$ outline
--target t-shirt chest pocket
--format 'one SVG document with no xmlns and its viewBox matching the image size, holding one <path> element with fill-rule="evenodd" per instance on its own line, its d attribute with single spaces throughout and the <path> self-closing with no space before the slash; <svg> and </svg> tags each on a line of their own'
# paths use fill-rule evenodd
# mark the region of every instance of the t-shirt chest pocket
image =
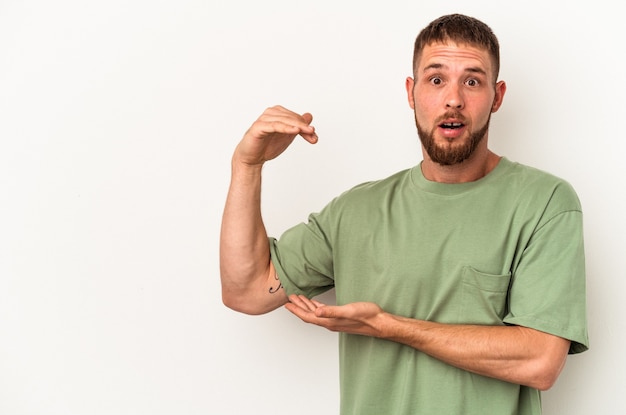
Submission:
<svg viewBox="0 0 626 415">
<path fill-rule="evenodd" d="M 499 275 L 489 274 L 481 272 L 469 266 L 463 268 L 462 281 L 462 286 L 461 307 L 459 307 L 459 322 L 465 324 L 483 324 L 494 325 L 503 324 L 502 321 L 506 312 L 506 303 L 508 290 L 511 278 L 511 274 Z"/>
</svg>

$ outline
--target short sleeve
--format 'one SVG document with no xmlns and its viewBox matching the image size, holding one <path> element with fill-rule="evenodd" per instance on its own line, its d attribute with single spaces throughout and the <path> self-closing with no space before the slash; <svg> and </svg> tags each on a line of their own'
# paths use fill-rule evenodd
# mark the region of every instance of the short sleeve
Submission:
<svg viewBox="0 0 626 415">
<path fill-rule="evenodd" d="M 523 253 L 521 261 L 513 274 L 509 297 L 509 311 L 504 320 L 508 324 L 526 326 L 571 340 L 570 354 L 579 353 L 588 349 L 588 340 L 586 310 L 586 281 L 583 240 L 582 212 L 578 209 L 561 212 L 551 217 L 535 231 Z"/>
<path fill-rule="evenodd" d="M 333 256 L 332 247 L 323 225 L 325 215 L 323 211 L 321 214 L 310 214 L 308 223 L 301 223 L 288 230 L 278 239 L 270 238 L 270 245 L 271 259 L 281 282 L 287 294 L 302 294 L 310 298 L 314 297 L 334 287 L 333 268 Z"/>
</svg>

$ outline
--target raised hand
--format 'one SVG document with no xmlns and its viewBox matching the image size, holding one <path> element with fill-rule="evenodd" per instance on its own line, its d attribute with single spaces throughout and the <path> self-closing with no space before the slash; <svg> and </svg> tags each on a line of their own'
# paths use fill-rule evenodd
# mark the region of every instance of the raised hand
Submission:
<svg viewBox="0 0 626 415">
<path fill-rule="evenodd" d="M 298 134 L 310 143 L 315 144 L 318 139 L 314 127 L 310 125 L 313 118 L 309 112 L 301 115 L 280 106 L 275 106 L 265 110 L 261 116 L 250 127 L 237 147 L 233 157 L 234 161 L 250 166 L 261 166 L 267 161 L 276 158 L 291 144 Z"/>
</svg>

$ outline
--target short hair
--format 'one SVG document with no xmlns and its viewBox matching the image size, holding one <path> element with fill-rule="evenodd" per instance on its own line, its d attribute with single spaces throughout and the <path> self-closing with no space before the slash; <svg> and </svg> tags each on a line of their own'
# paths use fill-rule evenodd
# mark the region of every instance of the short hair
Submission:
<svg viewBox="0 0 626 415">
<path fill-rule="evenodd" d="M 413 59 L 413 70 L 415 75 L 418 62 L 421 56 L 424 47 L 436 43 L 444 43 L 450 41 L 460 44 L 468 45 L 487 50 L 491 57 L 494 68 L 494 82 L 497 81 L 500 67 L 500 62 L 499 43 L 497 38 L 491 28 L 481 21 L 475 18 L 460 14 L 445 15 L 433 21 L 420 32 L 415 41 Z"/>
</svg>

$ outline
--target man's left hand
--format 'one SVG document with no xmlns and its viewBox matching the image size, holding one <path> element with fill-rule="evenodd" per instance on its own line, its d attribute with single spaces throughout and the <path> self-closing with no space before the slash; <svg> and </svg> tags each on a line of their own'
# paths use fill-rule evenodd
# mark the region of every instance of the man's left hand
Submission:
<svg viewBox="0 0 626 415">
<path fill-rule="evenodd" d="M 360 302 L 352 303 L 340 306 L 333 306 L 324 304 L 316 300 L 309 299 L 302 295 L 291 295 L 285 308 L 305 322 L 323 327 L 331 331 L 363 335 L 377 337 L 381 337 L 381 319 L 385 313 L 376 303 Z"/>
</svg>

